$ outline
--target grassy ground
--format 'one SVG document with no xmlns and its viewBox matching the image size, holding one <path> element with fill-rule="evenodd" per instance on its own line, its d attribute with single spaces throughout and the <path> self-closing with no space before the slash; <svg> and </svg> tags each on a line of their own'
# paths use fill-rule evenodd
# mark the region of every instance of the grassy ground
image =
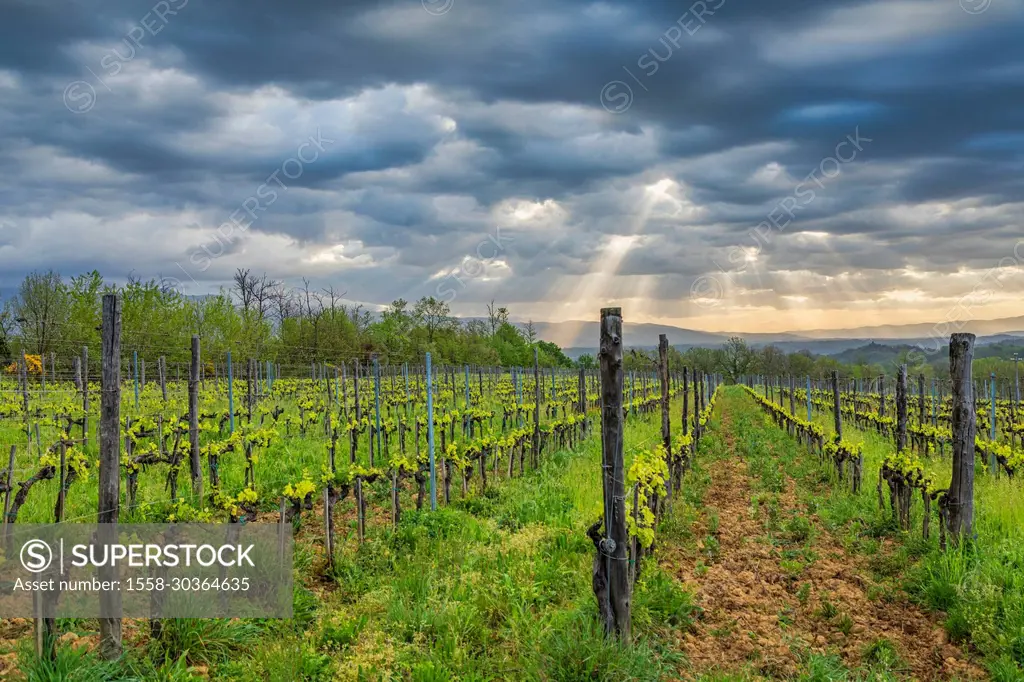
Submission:
<svg viewBox="0 0 1024 682">
<path fill-rule="evenodd" d="M 837 485 L 830 470 L 771 422 L 738 386 L 724 389 L 697 460 L 658 530 L 656 560 L 645 563 L 634 599 L 635 645 L 626 649 L 606 640 L 600 632 L 590 582 L 593 548 L 583 531 L 600 514 L 599 438 L 588 439 L 577 451 L 551 454 L 539 470 L 458 501 L 436 513 L 407 512 L 398 528 L 372 521 L 367 542 L 358 548 L 347 515 L 334 578 L 318 578 L 323 561 L 314 523 L 299 534 L 296 557 L 296 618 L 291 621 L 167 621 L 168 637 L 148 643 L 143 625 L 128 626 L 129 657 L 118 665 L 105 665 L 66 642 L 55 665 L 42 666 L 29 654 L 24 623 L 0 624 L 0 637 L 20 648 L 18 673 L 29 679 L 406 680 L 810 680 L 972 679 L 1019 680 L 1024 617 L 1018 491 L 1004 480 L 979 482 L 978 541 L 969 549 L 942 553 L 916 531 L 902 535 L 879 507 L 872 484 L 855 497 Z M 887 444 L 852 429 L 845 437 L 865 443 L 865 482 L 872 482 Z M 629 423 L 626 450 L 658 439 L 657 416 Z M 388 492 L 384 483 L 371 491 L 371 506 L 386 510 Z M 95 632 L 94 623 L 61 623 L 71 631 Z"/>
<path fill-rule="evenodd" d="M 679 630 L 688 626 L 693 604 L 681 585 L 653 563 L 644 572 L 633 601 L 636 644 L 626 649 L 606 640 L 600 630 L 590 582 L 593 548 L 584 531 L 601 513 L 600 438 L 590 438 L 575 452 L 559 452 L 548 456 L 540 470 L 498 485 L 434 513 L 407 512 L 398 528 L 373 523 L 366 544 L 357 548 L 352 527 L 339 552 L 334 580 L 316 579 L 322 560 L 314 523 L 297 538 L 296 573 L 305 586 L 296 589 L 296 618 L 291 621 L 166 621 L 168 635 L 159 643 L 146 641 L 145 627 L 129 628 L 129 658 L 114 669 L 62 645 L 57 667 L 38 664 L 22 640 L 20 669 L 31 680 L 141 678 L 145 679 L 290 680 L 659 680 L 671 676 L 680 658 L 671 647 Z M 627 448 L 657 440 L 656 415 L 628 424 L 626 436 Z M 371 493 L 371 505 L 386 509 L 388 491 L 383 486 Z M 77 672 L 77 678 L 58 675 L 60 666 Z M 82 632 L 96 631 L 91 623 L 80 623 Z"/>
</svg>

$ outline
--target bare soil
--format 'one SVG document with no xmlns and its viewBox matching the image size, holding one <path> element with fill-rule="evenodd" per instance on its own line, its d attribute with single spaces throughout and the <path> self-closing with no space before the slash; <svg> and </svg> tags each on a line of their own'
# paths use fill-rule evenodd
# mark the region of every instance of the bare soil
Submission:
<svg viewBox="0 0 1024 682">
<path fill-rule="evenodd" d="M 692 590 L 703 613 L 692 631 L 681 636 L 680 646 L 688 661 L 686 679 L 711 671 L 744 671 L 769 678 L 784 678 L 796 674 L 808 652 L 839 655 L 850 669 L 866 664 L 865 652 L 883 637 L 894 645 L 903 664 L 899 675 L 918 680 L 983 679 L 987 676 L 958 647 L 947 642 L 939 615 L 926 614 L 894 591 L 887 599 L 869 598 L 867 589 L 871 584 L 866 558 L 852 555 L 824 529 L 818 519 L 799 510 L 813 525 L 813 558 L 809 565 L 784 565 L 783 546 L 766 530 L 767 512 L 763 505 L 752 505 L 755 494 L 747 466 L 734 447 L 727 411 L 722 418 L 728 453 L 707 465 L 712 483 L 705 495 L 703 516 L 695 530 L 698 538 L 712 537 L 719 544 L 716 552 L 708 552 L 704 541 L 699 541 L 697 550 L 665 546 L 660 561 Z M 782 517 L 798 507 L 794 480 L 787 478 L 785 491 L 777 495 Z M 707 522 L 717 516 L 717 524 Z"/>
</svg>

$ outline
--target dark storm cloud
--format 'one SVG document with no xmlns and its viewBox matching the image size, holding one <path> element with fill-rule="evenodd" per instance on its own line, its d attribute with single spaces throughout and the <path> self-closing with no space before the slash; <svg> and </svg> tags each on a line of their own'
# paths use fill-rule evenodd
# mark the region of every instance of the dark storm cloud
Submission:
<svg viewBox="0 0 1024 682">
<path fill-rule="evenodd" d="M 0 9 L 0 222 L 18 226 L 19 245 L 0 245 L 0 280 L 14 281 L 30 268 L 52 266 L 68 273 L 96 266 L 116 278 L 129 262 L 136 272 L 187 270 L 181 280 L 214 289 L 236 265 L 250 265 L 279 277 L 342 281 L 355 300 L 375 301 L 437 293 L 437 275 L 459 267 L 497 229 L 513 237 L 480 277 L 472 278 L 452 304 L 469 309 L 492 296 L 529 304 L 573 291 L 571 279 L 606 267 L 610 278 L 660 277 L 640 294 L 664 302 L 686 297 L 692 278 L 717 270 L 738 247 L 757 251 L 759 304 L 803 286 L 810 299 L 835 294 L 812 278 L 859 270 L 863 296 L 876 296 L 908 266 L 934 274 L 988 267 L 1013 249 L 1024 191 L 1022 6 L 1019 0 L 994 0 L 982 13 L 968 13 L 954 0 L 882 2 L 585 2 L 573 0 L 457 1 L 444 14 L 430 14 L 418 0 L 358 2 L 249 0 L 85 3 L 9 0 Z M 768 238 L 751 235 L 816 171 L 815 196 Z M 856 131 L 871 141 L 833 177 L 822 177 L 841 142 Z M 315 134 L 331 140 L 298 162 L 301 143 Z M 224 254 L 199 268 L 192 256 L 203 247 Z M 601 99 L 602 88 L 614 81 L 628 100 Z M 634 236 L 625 254 L 609 252 L 616 235 Z M 809 271 L 799 285 L 784 272 Z M 106 240 L 119 245 L 117 253 L 95 247 Z M 46 250 L 54 238 L 68 248 Z"/>
</svg>

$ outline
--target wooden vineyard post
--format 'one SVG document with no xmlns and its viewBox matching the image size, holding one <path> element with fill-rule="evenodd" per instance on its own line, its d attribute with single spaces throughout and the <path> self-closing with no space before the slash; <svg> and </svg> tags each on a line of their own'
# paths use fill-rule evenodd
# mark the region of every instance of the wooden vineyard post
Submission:
<svg viewBox="0 0 1024 682">
<path fill-rule="evenodd" d="M 795 375 L 790 375 L 789 387 L 790 409 L 790 416 L 795 417 Z"/>
<path fill-rule="evenodd" d="M 683 391 L 682 410 L 682 433 L 685 437 L 689 432 L 688 418 L 689 404 L 689 367 L 683 367 L 682 386 Z"/>
<path fill-rule="evenodd" d="M 907 431 L 907 366 L 904 364 L 899 366 L 896 388 L 896 394 L 895 398 L 896 404 L 897 427 L 896 440 L 897 452 L 905 449 L 906 445 Z"/>
<path fill-rule="evenodd" d="M 132 364 L 134 391 L 134 402 L 135 410 L 138 411 L 139 407 L 139 368 L 138 353 L 137 350 L 133 352 L 133 360 Z"/>
<path fill-rule="evenodd" d="M 190 466 L 193 494 L 196 504 L 201 504 L 202 496 L 202 476 L 199 447 L 199 428 L 198 424 L 199 408 L 198 399 L 200 375 L 200 340 L 198 335 L 193 335 L 191 341 L 191 357 L 189 381 L 188 387 L 189 393 L 189 424 L 190 446 Z"/>
<path fill-rule="evenodd" d="M 534 409 L 534 423 L 532 443 L 532 455 L 534 468 L 538 467 L 539 458 L 540 436 L 540 407 L 542 390 L 539 372 L 539 360 L 538 349 L 535 345 L 534 351 L 535 406 Z"/>
<path fill-rule="evenodd" d="M 373 358 L 374 384 L 375 433 L 376 450 L 379 457 L 384 461 L 387 459 L 382 450 L 381 441 L 380 391 L 380 374 L 378 357 L 374 353 Z M 371 447 L 370 456 L 370 463 L 371 469 L 374 465 L 374 449 Z"/>
<path fill-rule="evenodd" d="M 974 457 L 976 423 L 973 402 L 972 370 L 975 335 L 968 333 L 953 333 L 950 339 L 950 372 L 952 384 L 952 477 L 949 489 L 940 505 L 945 507 L 948 533 L 954 545 L 973 537 Z"/>
<path fill-rule="evenodd" d="M 247 424 L 252 425 L 252 411 L 254 400 L 254 384 L 253 379 L 255 364 L 254 358 L 249 358 L 246 365 L 246 406 Z"/>
<path fill-rule="evenodd" d="M 879 407 L 879 415 L 883 418 L 885 415 L 885 407 L 886 403 L 885 400 L 886 396 L 885 391 L 884 375 L 879 375 L 877 381 L 880 400 Z"/>
<path fill-rule="evenodd" d="M 990 445 L 986 447 L 989 449 L 988 464 L 992 477 L 998 476 L 998 461 L 994 450 L 991 446 L 995 443 L 997 418 L 996 407 L 996 376 L 993 371 L 990 375 L 990 430 L 989 439 Z"/>
<path fill-rule="evenodd" d="M 428 455 L 430 487 L 431 511 L 437 511 L 437 494 L 434 437 L 433 398 L 433 382 L 432 377 L 431 354 L 427 351 L 426 356 L 425 378 L 427 402 Z M 417 437 L 417 450 L 418 448 L 418 435 Z"/>
<path fill-rule="evenodd" d="M 696 454 L 696 450 L 700 435 L 699 424 L 700 405 L 699 392 L 698 370 L 694 368 L 691 373 L 693 396 L 693 411 L 694 415 L 693 426 L 693 453 Z"/>
<path fill-rule="evenodd" d="M 662 441 L 670 473 L 666 480 L 666 498 L 671 501 L 673 493 L 673 487 L 671 473 L 673 466 L 672 461 L 669 402 L 669 391 L 668 342 L 667 335 L 661 334 L 659 338 L 659 375 L 661 394 Z"/>
<path fill-rule="evenodd" d="M 120 300 L 116 294 L 104 294 L 102 304 L 102 356 L 101 409 L 99 437 L 100 447 L 98 483 L 98 521 L 100 525 L 100 541 L 113 544 L 117 539 L 116 525 L 119 518 L 120 483 L 120 413 L 121 391 L 120 359 L 121 315 Z M 100 653 L 107 661 L 118 658 L 122 655 L 121 593 L 117 590 L 100 592 Z M 117 579 L 116 568 L 105 566 L 98 569 L 100 581 Z"/>
<path fill-rule="evenodd" d="M 623 353 L 621 308 L 606 308 L 601 310 L 600 345 L 600 360 L 602 407 L 602 470 L 603 476 L 605 537 L 598 540 L 595 560 L 593 585 L 603 619 L 606 634 L 615 635 L 623 642 L 631 641 L 631 587 L 628 568 L 628 535 L 626 521 L 623 427 Z"/>
<path fill-rule="evenodd" d="M 582 418 L 583 416 L 581 437 L 586 437 L 587 433 L 587 405 L 586 382 L 585 370 L 581 367 L 579 370 L 578 383 L 578 394 L 579 403 L 578 407 Z"/>
<path fill-rule="evenodd" d="M 10 531 L 9 522 L 10 524 L 9 513 L 13 482 L 13 474 L 17 448 L 17 444 L 12 444 L 10 451 L 7 471 L 6 476 L 6 482 L 3 505 L 3 510 L 2 533 L 0 533 L 0 541 L 2 541 L 5 553 L 10 546 L 8 535 Z"/>
<path fill-rule="evenodd" d="M 75 386 L 77 391 L 81 392 L 82 388 L 81 371 L 81 360 L 77 356 L 73 358 L 73 370 Z"/>
<path fill-rule="evenodd" d="M 811 383 L 809 375 L 805 377 L 806 379 L 806 397 L 807 417 L 807 421 L 811 422 L 813 417 L 812 412 L 812 390 Z"/>
<path fill-rule="evenodd" d="M 82 394 L 83 408 L 84 412 L 83 417 L 82 433 L 83 439 L 83 450 L 87 449 L 88 443 L 89 415 L 89 391 L 88 350 L 88 346 L 83 346 L 81 363 L 82 369 Z"/>
<path fill-rule="evenodd" d="M 923 429 L 925 422 L 925 416 L 926 412 L 925 403 L 925 379 L 923 374 L 919 374 L 918 381 L 919 415 L 919 427 Z M 925 440 L 922 436 L 921 443 L 921 449 L 922 455 L 925 454 Z"/>
<path fill-rule="evenodd" d="M 163 403 L 166 403 L 167 399 L 166 378 L 166 357 L 161 355 L 158 361 L 158 374 Z"/>
<path fill-rule="evenodd" d="M 231 351 L 227 350 L 226 365 L 229 414 L 229 428 L 232 435 L 234 434 L 235 426 L 235 415 L 233 393 L 233 368 Z"/>
<path fill-rule="evenodd" d="M 326 564 L 328 573 L 333 573 L 334 563 L 334 541 L 332 511 L 332 489 L 329 484 L 324 490 L 324 513 L 325 535 L 325 544 Z"/>
<path fill-rule="evenodd" d="M 841 405 L 838 371 L 833 369 L 831 377 L 833 397 L 834 404 L 833 408 L 834 426 L 838 440 L 842 438 Z"/>
</svg>

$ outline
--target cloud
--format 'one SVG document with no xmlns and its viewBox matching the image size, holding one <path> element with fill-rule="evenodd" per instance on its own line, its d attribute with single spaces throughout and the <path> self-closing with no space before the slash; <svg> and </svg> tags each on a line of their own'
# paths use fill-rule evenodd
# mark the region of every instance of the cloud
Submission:
<svg viewBox="0 0 1024 682">
<path fill-rule="evenodd" d="M 459 2 L 440 15 L 413 0 L 294 3 L 175 0 L 146 6 L 114 0 L 99 8 L 10 0 L 0 26 L 0 283 L 8 291 L 29 269 L 54 267 L 67 275 L 95 267 L 111 278 L 178 273 L 190 293 L 215 290 L 241 265 L 292 281 L 305 276 L 367 304 L 436 294 L 439 282 L 465 268 L 480 244 L 499 231 L 511 240 L 460 287 L 452 304 L 457 313 L 478 314 L 490 298 L 508 302 L 517 316 L 553 320 L 592 315 L 602 305 L 626 301 L 640 318 L 708 327 L 755 330 L 772 320 L 807 328 L 857 313 L 891 323 L 908 307 L 938 311 L 1015 248 L 1023 199 L 1020 121 L 1024 15 L 1019 0 L 998 0 L 972 14 L 955 2 L 699 2 L 687 7 L 668 2 L 497 0 L 484 4 Z M 766 237 L 756 230 L 817 171 L 814 198 Z M 872 141 L 833 176 L 821 177 L 841 142 L 856 130 Z M 691 284 L 699 277 L 720 278 L 725 297 L 713 310 L 690 300 Z M 629 106 L 618 114 L 601 104 L 601 89 L 612 80 L 625 84 Z M 291 162 L 311 136 L 325 140 L 311 162 Z M 1007 276 L 1005 292 L 1016 291 L 1021 278 Z M 993 315 L 1005 301 L 992 297 Z"/>
</svg>

